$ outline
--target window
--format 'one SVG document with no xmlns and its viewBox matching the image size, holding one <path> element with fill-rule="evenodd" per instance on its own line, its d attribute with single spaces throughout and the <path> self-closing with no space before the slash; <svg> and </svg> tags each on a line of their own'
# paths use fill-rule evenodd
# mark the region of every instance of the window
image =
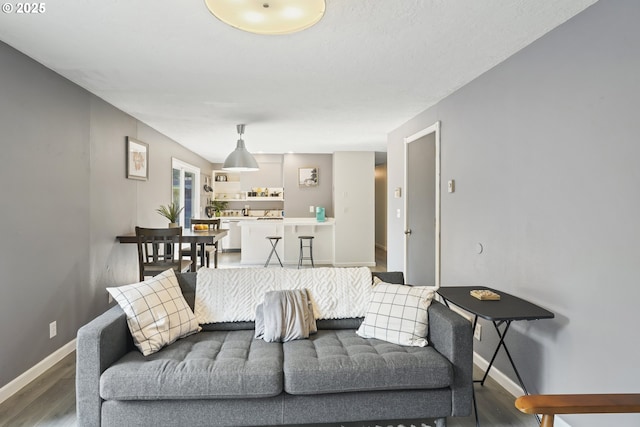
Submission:
<svg viewBox="0 0 640 427">
<path fill-rule="evenodd" d="M 174 158 L 172 158 L 172 201 L 182 207 L 184 207 L 180 215 L 179 223 L 185 228 L 189 228 L 191 225 L 190 219 L 199 216 L 200 199 L 200 169 L 194 166 Z"/>
</svg>

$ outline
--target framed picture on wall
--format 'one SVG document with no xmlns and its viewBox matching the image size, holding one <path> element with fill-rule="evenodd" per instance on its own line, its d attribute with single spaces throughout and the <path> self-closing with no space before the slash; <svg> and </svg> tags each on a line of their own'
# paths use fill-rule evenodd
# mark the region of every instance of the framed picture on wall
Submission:
<svg viewBox="0 0 640 427">
<path fill-rule="evenodd" d="M 127 137 L 127 166 L 126 164 L 127 172 L 127 178 L 138 180 L 148 180 L 149 170 L 149 146 L 148 144 L 129 137 Z"/>
<path fill-rule="evenodd" d="M 299 168 L 299 186 L 307 187 L 314 186 L 318 185 L 318 167 L 307 167 L 305 168 Z"/>
</svg>

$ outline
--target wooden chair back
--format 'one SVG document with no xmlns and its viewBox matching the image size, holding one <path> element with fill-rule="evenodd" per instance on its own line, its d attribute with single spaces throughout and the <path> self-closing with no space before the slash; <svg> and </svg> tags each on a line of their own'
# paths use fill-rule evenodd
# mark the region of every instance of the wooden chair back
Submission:
<svg viewBox="0 0 640 427">
<path fill-rule="evenodd" d="M 140 281 L 143 281 L 145 276 L 154 276 L 166 270 L 171 268 L 179 272 L 184 271 L 190 266 L 191 262 L 182 260 L 182 228 L 148 228 L 136 227 L 135 229 L 137 240 Z"/>
<path fill-rule="evenodd" d="M 195 230 L 194 226 L 203 224 L 208 226 L 209 230 L 219 230 L 221 221 L 220 218 L 210 219 L 212 218 L 201 219 L 191 218 L 191 228 Z M 217 268 L 218 263 L 218 259 L 217 255 L 219 246 L 218 245 L 218 241 L 212 245 L 207 244 L 205 248 L 206 254 L 206 267 L 210 267 L 210 260 L 212 253 L 214 257 L 214 267 Z M 191 256 L 191 249 L 187 249 L 183 251 L 183 256 Z"/>
<path fill-rule="evenodd" d="M 220 218 L 212 219 L 200 219 L 192 218 L 191 220 L 191 224 L 192 230 L 194 225 L 198 224 L 199 225 L 203 224 L 208 225 L 209 229 L 213 229 L 217 230 L 220 229 Z"/>
</svg>

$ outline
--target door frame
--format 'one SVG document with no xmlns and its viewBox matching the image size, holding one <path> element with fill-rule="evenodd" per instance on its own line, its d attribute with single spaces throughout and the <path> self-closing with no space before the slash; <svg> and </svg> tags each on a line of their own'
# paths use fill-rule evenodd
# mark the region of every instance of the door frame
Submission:
<svg viewBox="0 0 640 427">
<path fill-rule="evenodd" d="M 440 121 L 437 121 L 430 126 L 425 128 L 418 132 L 404 138 L 404 189 L 405 193 L 404 202 L 404 250 L 403 271 L 406 278 L 408 267 L 409 233 L 408 215 L 409 199 L 409 163 L 408 159 L 409 153 L 409 144 L 418 140 L 423 137 L 433 133 L 435 146 L 435 246 L 435 286 L 439 289 L 441 276 L 440 265 L 440 236 L 441 230 L 440 225 L 441 203 L 441 150 L 440 127 Z"/>
<path fill-rule="evenodd" d="M 185 198 L 184 177 L 186 171 L 194 174 L 193 202 L 194 206 L 194 212 L 191 213 L 200 217 L 201 213 L 200 196 L 200 184 L 201 176 L 200 168 L 196 166 L 174 157 L 172 157 L 171 190 L 171 201 L 174 202 L 173 185 L 173 170 L 179 170 L 180 174 L 179 203 L 183 208 L 185 207 Z M 180 214 L 180 224 L 184 229 L 186 226 L 186 222 L 185 213 L 186 209 L 183 209 Z"/>
</svg>

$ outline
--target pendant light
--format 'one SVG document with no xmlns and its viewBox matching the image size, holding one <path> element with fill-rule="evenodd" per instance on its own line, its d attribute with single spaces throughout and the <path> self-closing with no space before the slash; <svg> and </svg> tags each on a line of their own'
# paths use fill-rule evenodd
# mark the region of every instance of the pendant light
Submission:
<svg viewBox="0 0 640 427">
<path fill-rule="evenodd" d="M 237 124 L 237 131 L 240 137 L 238 140 L 236 149 L 228 155 L 222 168 L 223 170 L 236 171 L 255 171 L 259 170 L 258 164 L 254 157 L 246 149 L 242 136 L 244 132 L 245 124 Z"/>
</svg>

